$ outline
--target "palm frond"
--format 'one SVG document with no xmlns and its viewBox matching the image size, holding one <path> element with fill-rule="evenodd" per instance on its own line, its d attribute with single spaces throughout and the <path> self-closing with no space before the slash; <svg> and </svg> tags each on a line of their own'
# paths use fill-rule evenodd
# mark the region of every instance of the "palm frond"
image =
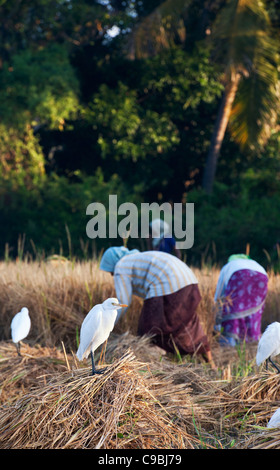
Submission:
<svg viewBox="0 0 280 470">
<path fill-rule="evenodd" d="M 272 69 L 268 70 L 267 62 L 263 61 L 264 62 L 259 64 L 258 70 L 254 70 L 249 76 L 240 82 L 239 89 L 232 109 L 229 123 L 231 134 L 236 141 L 243 147 L 247 145 L 263 145 L 270 135 L 271 129 L 276 122 L 277 114 L 279 107 L 279 90 L 277 94 L 277 84 L 273 77 L 275 70 Z"/>
<path fill-rule="evenodd" d="M 276 92 L 278 76 L 277 66 L 279 62 L 279 43 L 271 35 L 270 24 L 267 12 L 262 2 L 254 0 L 230 0 L 222 10 L 216 21 L 213 33 L 213 40 L 216 46 L 217 56 L 224 64 L 226 80 L 232 80 L 237 73 L 244 79 L 239 82 L 238 91 L 231 112 L 229 121 L 231 134 L 236 141 L 242 146 L 256 144 L 263 144 L 269 136 L 271 127 L 275 121 L 277 109 L 279 105 L 279 99 Z"/>
<path fill-rule="evenodd" d="M 212 40 L 215 45 L 216 54 L 216 59 L 224 63 L 229 76 L 234 71 L 238 71 L 246 75 L 250 72 L 256 49 L 260 44 L 262 38 L 268 38 L 270 33 L 270 22 L 266 11 L 261 1 L 251 0 L 229 0 L 216 19 L 213 29 Z M 275 49 L 270 51 L 270 56 L 274 53 Z"/>
<path fill-rule="evenodd" d="M 129 53 L 130 57 L 145 58 L 156 54 L 161 50 L 172 46 L 176 40 L 180 40 L 182 43 L 185 39 L 185 29 L 183 19 L 183 15 L 193 1 L 190 0 L 166 0 L 149 15 L 144 18 L 135 28 L 130 38 Z"/>
</svg>

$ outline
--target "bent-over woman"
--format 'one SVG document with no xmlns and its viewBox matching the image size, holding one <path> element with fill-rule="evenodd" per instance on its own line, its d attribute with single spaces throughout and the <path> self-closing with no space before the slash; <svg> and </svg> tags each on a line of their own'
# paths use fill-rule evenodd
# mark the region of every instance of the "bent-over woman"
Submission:
<svg viewBox="0 0 280 470">
<path fill-rule="evenodd" d="M 268 284 L 268 277 L 266 271 L 261 265 L 244 254 L 233 255 L 228 259 L 228 263 L 221 270 L 217 285 L 214 299 L 218 306 L 219 311 L 216 321 L 216 329 L 220 329 L 221 333 L 221 343 L 233 346 L 243 341 L 249 342 L 258 341 L 261 335 L 261 321 L 266 299 Z"/>
<path fill-rule="evenodd" d="M 136 250 L 129 251 L 126 247 L 112 247 L 105 251 L 100 264 L 100 269 L 112 273 L 114 277 L 116 295 L 120 302 L 130 305 L 133 294 L 144 299 L 143 307 L 139 318 L 138 335 L 151 335 L 156 344 L 167 351 L 174 353 L 177 347 L 181 354 L 200 354 L 214 367 L 211 351 L 207 337 L 200 323 L 196 310 L 201 298 L 196 277 L 189 267 L 175 256 L 163 252 L 153 251 L 140 252 Z M 122 309 L 121 314 L 125 313 L 126 309 Z"/>
</svg>

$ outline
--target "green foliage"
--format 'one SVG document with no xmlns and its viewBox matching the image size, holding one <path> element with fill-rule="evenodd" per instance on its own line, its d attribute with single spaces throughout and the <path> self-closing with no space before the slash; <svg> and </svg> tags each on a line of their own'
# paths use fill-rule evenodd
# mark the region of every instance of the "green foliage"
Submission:
<svg viewBox="0 0 280 470">
<path fill-rule="evenodd" d="M 134 67 L 141 72 L 133 84 L 128 78 L 126 83 L 122 80 L 112 86 L 105 84 L 101 85 L 98 92 L 93 94 L 93 98 L 83 115 L 87 124 L 92 126 L 87 135 L 93 137 L 99 145 L 95 147 L 95 154 L 99 152 L 103 160 L 102 166 L 107 178 L 111 171 L 116 171 L 125 182 L 130 181 L 131 186 L 141 185 L 147 197 L 153 199 L 159 195 L 179 201 L 184 190 L 184 185 L 190 174 L 203 164 L 202 157 L 206 151 L 210 141 L 212 126 L 211 118 L 223 88 L 217 80 L 217 71 L 210 61 L 210 53 L 207 48 L 201 45 L 196 51 L 194 56 L 178 47 L 163 52 L 158 56 L 148 60 L 139 67 L 139 63 Z"/>
<path fill-rule="evenodd" d="M 262 179 L 252 181 L 249 177 L 235 187 L 230 187 L 220 183 L 216 183 L 211 198 L 202 191 L 194 190 L 188 194 L 188 202 L 195 202 L 195 224 L 194 245 L 187 255 L 189 260 L 198 263 L 202 262 L 224 264 L 232 253 L 245 253 L 247 244 L 250 246 L 250 256 L 268 268 L 278 264 L 277 242 L 279 244 L 280 224 L 279 220 L 280 202 L 280 183 L 274 194 L 267 195 L 262 189 Z"/>
<path fill-rule="evenodd" d="M 147 65 L 142 81 L 142 85 L 144 89 L 146 106 L 152 106 L 159 111 L 168 113 L 174 122 L 182 121 L 185 125 L 188 120 L 203 117 L 198 115 L 201 111 L 202 106 L 215 105 L 223 90 L 223 86 L 218 82 L 218 69 L 211 63 L 210 56 L 211 51 L 204 45 L 200 44 L 191 54 L 180 47 L 175 47 L 170 50 L 166 50 L 159 55 L 146 61 Z"/>
<path fill-rule="evenodd" d="M 29 49 L 13 56 L 10 64 L 4 64 L 0 77 L 0 120 L 21 130 L 25 130 L 26 125 L 47 125 L 51 128 L 57 127 L 62 129 L 65 120 L 76 115 L 78 107 L 78 82 L 70 63 L 66 49 L 58 45 L 50 45 L 49 47 L 36 51 Z"/>
<path fill-rule="evenodd" d="M 29 190 L 41 183 L 45 177 L 45 163 L 44 156 L 37 137 L 35 137 L 31 128 L 27 126 L 25 132 L 21 133 L 16 129 L 8 127 L 0 123 L 0 180 L 2 185 L 7 189 L 25 185 Z"/>
<path fill-rule="evenodd" d="M 47 178 L 31 191 L 24 185 L 19 185 L 15 188 L 11 187 L 10 182 L 2 182 L 0 193 L 0 209 L 2 226 L 9 229 L 0 233 L 0 256 L 4 258 L 7 241 L 11 257 L 18 254 L 18 241 L 20 236 L 25 238 L 24 255 L 28 252 L 34 255 L 46 256 L 53 253 L 58 253 L 65 256 L 78 256 L 87 258 L 112 244 L 122 244 L 122 239 L 97 239 L 93 241 L 87 238 L 86 227 L 90 217 L 86 215 L 86 206 L 93 202 L 101 202 L 108 209 L 108 194 L 117 194 L 119 205 L 124 202 L 134 202 L 140 210 L 141 194 L 123 184 L 118 175 L 112 175 L 111 179 L 106 181 L 100 168 L 93 177 L 76 174 L 76 179 L 71 184 L 67 178 L 54 176 Z M 194 265 L 209 264 L 224 264 L 231 253 L 244 252 L 249 243 L 251 257 L 257 260 L 266 268 L 279 269 L 279 243 L 280 225 L 278 216 L 280 209 L 280 182 L 271 195 L 266 195 L 263 172 L 258 177 L 250 171 L 236 187 L 216 183 L 213 193 L 210 197 L 200 190 L 194 190 L 188 193 L 187 202 L 195 202 L 194 246 L 182 254 L 187 262 Z M 143 248 L 136 239 L 129 239 L 129 247 Z M 268 172 L 266 176 L 268 184 L 271 177 Z"/>
<path fill-rule="evenodd" d="M 64 44 L 68 46 L 70 51 L 73 46 L 87 44 L 94 44 L 96 40 L 105 35 L 108 27 L 112 24 L 111 18 L 108 14 L 106 6 L 101 4 L 98 0 L 61 0 L 30 0 L 26 2 L 15 0 L 3 0 L 0 4 L 0 16 L 2 20 L 0 32 L 0 64 L 5 61 L 9 62 L 12 56 L 20 51 L 31 48 L 36 51 L 38 48 L 45 47 L 50 43 Z"/>
<path fill-rule="evenodd" d="M 213 49 L 205 39 L 206 31 L 213 33 L 213 20 L 224 7 L 225 2 L 206 2 L 165 1 L 105 2 L 81 0 L 32 0 L 28 2 L 0 1 L 0 15 L 3 19 L 0 33 L 0 212 L 2 231 L 0 235 L 0 257 L 4 256 L 5 244 L 16 256 L 19 237 L 25 236 L 25 251 L 45 253 L 56 252 L 84 256 L 106 246 L 111 240 L 97 240 L 93 243 L 86 236 L 86 208 L 89 203 L 98 201 L 107 206 L 109 194 L 117 194 L 119 203 L 149 201 L 195 202 L 195 245 L 187 254 L 187 260 L 199 264 L 202 260 L 223 263 L 231 252 L 243 250 L 249 242 L 252 256 L 266 263 L 279 262 L 274 246 L 279 237 L 279 206 L 280 144 L 276 112 L 273 132 L 265 147 L 239 148 L 228 131 L 225 137 L 217 175 L 218 181 L 212 196 L 208 197 L 200 190 L 201 176 L 211 139 L 219 101 L 224 87 L 221 77 L 222 65 L 226 63 L 225 36 L 221 35 L 218 49 L 222 56 L 217 65 Z M 261 122 L 269 123 L 271 114 L 266 111 L 275 109 L 274 92 L 275 68 L 270 68 L 275 51 L 265 34 L 251 34 L 246 44 L 251 53 L 249 61 L 242 62 L 244 77 L 236 99 L 231 131 L 238 134 L 241 120 L 250 139 L 262 128 Z M 166 15 L 164 26 L 169 34 L 158 35 L 161 42 L 158 54 L 145 59 L 129 61 L 127 57 L 127 32 L 138 20 L 134 12 L 159 24 Z M 247 25 L 254 31 L 264 25 L 258 22 L 249 22 L 244 11 L 240 28 L 243 37 L 232 36 L 242 57 Z M 114 24 L 119 27 L 120 35 L 112 39 L 107 33 Z M 278 25 L 277 0 L 268 7 Z M 227 36 L 232 30 L 232 19 L 228 15 L 224 32 Z M 171 48 L 162 50 L 165 39 Z M 236 52 L 234 56 L 236 65 L 241 64 Z M 236 0 L 225 3 L 236 8 Z M 252 0 L 246 3 L 264 8 Z M 176 20 L 174 29 L 170 22 L 173 16 Z M 262 43 L 262 56 L 257 52 Z M 150 39 L 156 39 L 155 29 Z"/>
<path fill-rule="evenodd" d="M 119 83 L 117 88 L 111 89 L 105 85 L 101 85 L 99 92 L 93 97 L 93 102 L 89 104 L 89 109 L 86 114 L 86 118 L 98 132 L 98 142 L 101 148 L 102 157 L 113 156 L 116 160 L 125 159 L 130 159 L 135 162 L 139 159 L 144 159 L 151 155 L 161 154 L 169 149 L 178 142 L 177 130 L 167 114 L 159 114 L 151 110 L 145 111 L 137 101 L 137 93 L 133 90 L 129 90 L 126 85 Z"/>
<path fill-rule="evenodd" d="M 108 194 L 114 194 L 118 196 L 118 204 L 128 201 L 139 202 L 136 195 L 131 195 L 115 173 L 109 181 L 105 181 L 100 168 L 95 175 L 86 177 L 80 174 L 76 174 L 76 181 L 71 184 L 67 178 L 54 175 L 47 178 L 31 191 L 23 184 L 14 189 L 11 187 L 9 182 L 2 182 L 0 189 L 0 204 L 1 226 L 9 228 L 9 236 L 7 240 L 7 230 L 0 232 L 0 257 L 4 256 L 5 243 L 8 243 L 12 256 L 16 256 L 19 236 L 25 236 L 25 253 L 29 252 L 31 255 L 57 253 L 68 256 L 71 252 L 73 256 L 81 256 L 92 255 L 94 251 L 108 245 L 111 240 L 102 240 L 96 239 L 92 244 L 86 234 L 86 226 L 89 218 L 86 214 L 86 207 L 93 202 L 100 202 L 108 209 Z M 90 244 L 88 254 L 84 248 Z M 115 243 L 123 243 L 118 238 Z"/>
</svg>

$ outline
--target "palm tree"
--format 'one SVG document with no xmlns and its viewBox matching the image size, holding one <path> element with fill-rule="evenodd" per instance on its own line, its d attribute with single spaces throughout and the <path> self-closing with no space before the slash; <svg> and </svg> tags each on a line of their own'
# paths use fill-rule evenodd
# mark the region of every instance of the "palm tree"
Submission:
<svg viewBox="0 0 280 470">
<path fill-rule="evenodd" d="M 224 93 L 217 116 L 206 163 L 203 179 L 203 186 L 208 193 L 212 192 L 218 159 L 226 129 L 229 123 L 231 134 L 238 143 L 243 147 L 247 145 L 263 144 L 269 136 L 272 123 L 274 122 L 279 102 L 279 97 L 277 89 L 278 79 L 277 64 L 278 56 L 277 45 L 271 36 L 270 23 L 268 15 L 262 3 L 258 0 L 229 0 L 215 21 L 212 39 L 219 53 L 216 58 L 222 60 L 224 65 L 224 75 L 223 79 L 225 84 Z"/>
<path fill-rule="evenodd" d="M 210 37 L 214 50 L 214 60 L 222 64 L 224 72 L 222 78 L 224 85 L 224 92 L 217 115 L 203 176 L 203 187 L 208 194 L 212 192 L 216 171 L 218 159 L 226 130 L 229 124 L 231 135 L 241 146 L 263 144 L 269 135 L 272 124 L 275 118 L 279 102 L 279 94 L 277 89 L 278 79 L 278 54 L 279 44 L 272 38 L 269 18 L 264 5 L 260 0 L 227 0 L 223 7 L 219 2 L 216 6 L 221 10 L 214 22 Z M 143 56 L 158 52 L 163 47 L 169 47 L 174 38 L 187 39 L 183 18 L 187 16 L 190 10 L 195 5 L 195 0 L 166 0 L 138 25 L 134 31 L 133 40 L 133 54 Z M 204 1 L 202 10 L 204 13 L 210 10 L 211 1 Z"/>
</svg>

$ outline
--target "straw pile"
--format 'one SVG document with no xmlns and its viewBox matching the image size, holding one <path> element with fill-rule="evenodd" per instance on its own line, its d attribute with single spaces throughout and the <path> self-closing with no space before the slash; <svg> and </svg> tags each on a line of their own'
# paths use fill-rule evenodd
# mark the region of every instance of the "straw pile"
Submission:
<svg viewBox="0 0 280 470">
<path fill-rule="evenodd" d="M 221 348 L 212 333 L 215 316 L 213 300 L 219 270 L 195 270 L 202 296 L 198 314 L 211 343 L 214 360 L 218 367 L 215 372 L 199 357 L 173 357 L 151 343 L 150 338 L 135 336 L 142 301 L 135 297 L 125 317 L 110 336 L 107 344 L 96 355 L 103 367 L 106 358 L 108 369 L 103 376 L 90 377 L 89 361 L 79 363 L 75 357 L 79 329 L 83 319 L 92 306 L 115 294 L 112 278 L 101 272 L 96 262 L 58 264 L 22 263 L 0 263 L 0 320 L 1 338 L 0 349 L 0 448 L 133 448 L 148 449 L 213 447 L 217 448 L 280 448 L 280 431 L 266 429 L 266 424 L 279 405 L 279 375 L 255 366 L 256 343 L 242 348 Z M 10 322 L 13 316 L 24 304 L 29 308 L 32 324 L 31 331 L 22 348 L 22 358 L 18 357 L 14 346 L 10 340 Z M 271 275 L 266 309 L 263 318 L 263 329 L 267 322 L 277 320 L 280 285 L 280 276 Z"/>
<path fill-rule="evenodd" d="M 145 365 L 136 360 L 132 353 L 128 353 L 109 367 L 102 376 L 90 376 L 90 368 L 83 368 L 56 374 L 43 386 L 39 385 L 8 406 L 3 406 L 0 415 L 0 448 L 93 448 L 97 449 L 128 448 L 194 448 L 200 441 L 173 422 L 168 406 L 164 407 L 158 399 L 174 392 L 164 380 L 160 382 L 148 374 L 147 379 L 141 370 L 145 370 Z M 185 392 L 185 402 L 190 401 Z"/>
<path fill-rule="evenodd" d="M 274 429 L 268 429 L 264 430 L 260 433 L 252 437 L 248 440 L 247 445 L 248 448 L 257 449 L 280 449 L 280 431 L 279 427 Z"/>
<path fill-rule="evenodd" d="M 269 371 L 251 372 L 247 377 L 224 379 L 221 375 L 223 369 L 214 372 L 208 365 L 197 362 L 178 362 L 150 343 L 149 338 L 138 338 L 128 333 L 111 338 L 108 342 L 106 352 L 102 349 L 99 355 L 99 367 L 109 367 L 104 375 L 92 377 L 88 359 L 79 364 L 74 355 L 65 353 L 62 349 L 23 345 L 21 358 L 17 357 L 14 344 L 6 342 L 0 343 L 0 381 L 2 387 L 0 409 L 0 448 L 134 448 L 147 449 L 215 447 L 266 448 L 266 444 L 280 449 L 279 432 L 266 429 L 266 424 L 279 405 L 279 375 Z M 143 356 L 146 362 L 140 361 Z"/>
<path fill-rule="evenodd" d="M 246 424 L 249 425 L 265 426 L 274 412 L 279 407 L 280 391 L 280 375 L 270 371 L 262 371 L 260 372 L 249 376 L 242 379 L 238 385 L 231 392 L 232 397 L 235 399 L 235 403 L 232 407 L 232 411 L 235 410 L 235 417 L 237 417 L 241 407 L 247 412 L 243 414 L 243 421 L 246 417 Z"/>
<path fill-rule="evenodd" d="M 279 408 L 280 388 L 280 376 L 274 372 L 264 371 L 258 374 L 250 376 L 242 380 L 238 387 L 235 388 L 232 393 L 236 398 L 236 404 L 235 409 L 241 408 L 241 403 L 247 411 L 243 416 L 243 420 L 246 420 L 246 425 L 251 432 L 247 432 L 243 444 L 243 448 L 264 449 L 280 449 L 280 429 L 267 429 L 267 424 L 274 412 Z"/>
<path fill-rule="evenodd" d="M 65 356 L 63 352 L 56 348 L 42 347 L 38 345 L 31 347 L 26 343 L 22 343 L 21 351 L 22 355 L 20 358 L 17 354 L 15 346 L 12 342 L 6 342 L 2 341 L 0 345 L 0 405 L 11 403 L 25 393 L 29 392 L 40 384 L 44 385 L 49 377 L 56 373 L 61 373 L 66 371 L 68 367 L 65 361 Z"/>
</svg>

